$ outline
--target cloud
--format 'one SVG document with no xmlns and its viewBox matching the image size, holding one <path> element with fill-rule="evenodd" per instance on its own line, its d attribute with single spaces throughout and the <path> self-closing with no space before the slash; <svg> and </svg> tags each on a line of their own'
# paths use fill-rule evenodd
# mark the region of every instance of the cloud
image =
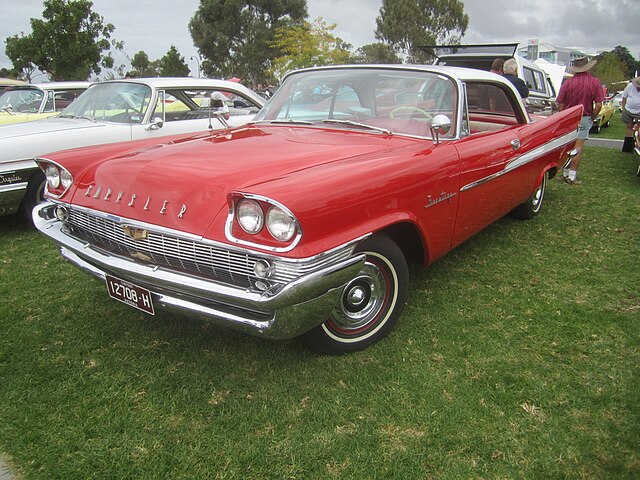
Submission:
<svg viewBox="0 0 640 480">
<path fill-rule="evenodd" d="M 530 39 L 538 39 L 558 46 L 581 47 L 593 52 L 611 50 L 618 45 L 626 46 L 636 59 L 640 54 L 640 36 L 637 29 L 640 24 L 640 11 L 637 0 L 618 0 L 606 2 L 601 0 L 486 0 L 464 0 L 465 10 L 469 17 L 469 27 L 462 43 L 525 43 Z M 189 58 L 197 54 L 188 30 L 188 23 L 200 4 L 200 0 L 137 0 L 93 0 L 93 9 L 116 27 L 113 38 L 125 42 L 125 50 L 130 57 L 142 49 L 153 59 L 161 58 L 173 44 L 189 63 L 192 74 L 196 74 L 197 64 Z M 309 20 L 322 17 L 327 24 L 337 24 L 334 34 L 357 48 L 375 41 L 376 20 L 383 0 L 308 0 Z M 9 36 L 31 32 L 29 18 L 41 18 L 42 6 L 40 2 L 14 2 L 10 9 L 4 9 L 0 18 L 0 67 L 12 67 L 4 52 L 4 40 Z M 126 63 L 126 58 L 117 59 L 117 63 Z"/>
<path fill-rule="evenodd" d="M 357 49 L 363 45 L 375 42 L 376 17 L 379 15 L 379 11 L 382 4 L 382 0 L 308 0 L 308 10 L 310 22 L 321 16 L 327 24 L 336 24 L 336 28 L 332 33 L 352 45 Z"/>
<path fill-rule="evenodd" d="M 580 47 L 594 52 L 613 49 L 617 45 L 626 46 L 635 57 L 640 53 L 640 40 L 637 29 L 640 24 L 640 10 L 636 6 L 637 0 L 623 0 L 615 2 L 605 2 L 593 0 L 538 0 L 534 2 L 519 0 L 495 0 L 490 3 L 491 8 L 487 9 L 488 2 L 477 0 L 466 0 L 465 9 L 470 18 L 469 29 L 463 41 L 469 43 L 518 42 L 523 43 L 530 39 L 539 39 L 558 46 L 571 47 Z"/>
</svg>

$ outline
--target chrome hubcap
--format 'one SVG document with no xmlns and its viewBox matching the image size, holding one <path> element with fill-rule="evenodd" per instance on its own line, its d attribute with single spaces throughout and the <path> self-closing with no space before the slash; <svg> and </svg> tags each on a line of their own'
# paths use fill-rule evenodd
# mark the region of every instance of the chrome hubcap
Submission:
<svg viewBox="0 0 640 480">
<path fill-rule="evenodd" d="M 534 196 L 532 200 L 532 205 L 535 211 L 537 211 L 541 204 L 544 194 L 545 191 L 546 175 L 545 175 L 542 180 L 541 184 L 540 185 L 536 190 L 534 194 Z"/>
<path fill-rule="evenodd" d="M 344 289 L 340 304 L 332 313 L 331 319 L 335 326 L 341 329 L 348 330 L 358 329 L 376 319 L 384 305 L 387 292 L 387 287 L 383 273 L 375 264 L 367 262 L 359 275 L 347 284 Z"/>
</svg>

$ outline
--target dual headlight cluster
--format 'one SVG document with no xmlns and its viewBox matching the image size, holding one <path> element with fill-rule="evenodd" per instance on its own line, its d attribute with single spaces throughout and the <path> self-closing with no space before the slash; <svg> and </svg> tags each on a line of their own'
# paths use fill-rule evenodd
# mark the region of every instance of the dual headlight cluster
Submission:
<svg viewBox="0 0 640 480">
<path fill-rule="evenodd" d="M 236 218 L 243 231 L 250 235 L 257 235 L 266 227 L 272 238 L 280 242 L 289 242 L 296 234 L 298 230 L 298 225 L 296 220 L 291 213 L 284 208 L 276 205 L 265 205 L 266 209 L 266 213 L 259 201 L 252 199 L 244 198 L 237 203 L 236 212 Z"/>
<path fill-rule="evenodd" d="M 73 177 L 68 171 L 59 165 L 51 161 L 44 159 L 35 159 L 45 174 L 47 190 L 50 195 L 60 198 L 69 188 L 73 182 Z"/>
</svg>

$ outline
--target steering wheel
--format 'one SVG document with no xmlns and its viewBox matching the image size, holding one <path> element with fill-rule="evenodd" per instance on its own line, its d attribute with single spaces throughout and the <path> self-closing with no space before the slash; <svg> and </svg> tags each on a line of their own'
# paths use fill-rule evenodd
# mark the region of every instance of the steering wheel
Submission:
<svg viewBox="0 0 640 480">
<path fill-rule="evenodd" d="M 420 118 L 424 118 L 429 121 L 433 119 L 433 115 L 426 111 L 418 107 L 412 106 L 400 106 L 393 109 L 390 113 L 390 118 L 394 119 L 395 118 L 400 118 L 404 116 L 403 114 L 419 114 Z M 414 115 L 410 115 L 411 118 Z"/>
</svg>

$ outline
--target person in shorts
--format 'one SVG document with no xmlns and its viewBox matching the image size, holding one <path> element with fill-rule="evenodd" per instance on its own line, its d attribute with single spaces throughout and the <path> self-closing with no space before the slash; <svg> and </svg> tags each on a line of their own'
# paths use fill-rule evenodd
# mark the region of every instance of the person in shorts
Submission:
<svg viewBox="0 0 640 480">
<path fill-rule="evenodd" d="M 589 61 L 587 57 L 578 57 L 573 61 L 573 65 L 568 70 L 575 75 L 564 82 L 556 99 L 560 111 L 578 105 L 583 105 L 583 116 L 580 123 L 575 147 L 578 152 L 573 158 L 561 177 L 568 184 L 575 185 L 583 183 L 577 177 L 577 171 L 581 160 L 583 147 L 595 119 L 600 111 L 604 97 L 604 93 L 601 82 L 588 72 L 596 64 L 595 60 Z"/>
<path fill-rule="evenodd" d="M 632 79 L 623 92 L 621 104 L 621 119 L 626 125 L 626 132 L 622 150 L 624 152 L 632 152 L 634 147 L 633 128 L 633 123 L 634 119 L 640 123 L 640 77 L 637 77 Z"/>
</svg>

